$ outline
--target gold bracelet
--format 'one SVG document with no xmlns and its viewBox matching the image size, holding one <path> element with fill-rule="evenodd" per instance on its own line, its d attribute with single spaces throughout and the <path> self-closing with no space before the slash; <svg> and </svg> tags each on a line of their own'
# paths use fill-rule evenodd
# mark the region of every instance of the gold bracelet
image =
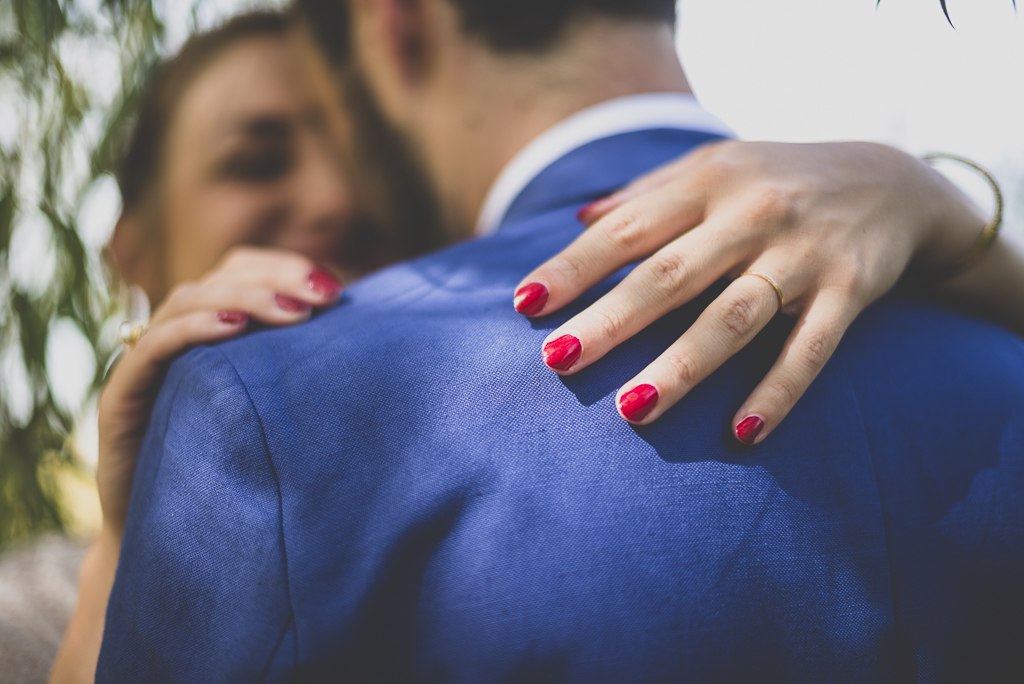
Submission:
<svg viewBox="0 0 1024 684">
<path fill-rule="evenodd" d="M 1002 224 L 1003 214 L 1003 197 L 1000 189 L 994 177 L 985 169 L 973 161 L 956 155 L 941 153 L 934 153 L 923 156 L 924 161 L 943 159 L 955 161 L 970 167 L 982 175 L 992 187 L 995 195 L 995 208 L 993 217 L 984 227 L 981 235 L 966 253 L 953 264 L 936 274 L 938 279 L 944 280 L 960 274 L 976 265 L 983 257 L 994 241 Z"/>
</svg>

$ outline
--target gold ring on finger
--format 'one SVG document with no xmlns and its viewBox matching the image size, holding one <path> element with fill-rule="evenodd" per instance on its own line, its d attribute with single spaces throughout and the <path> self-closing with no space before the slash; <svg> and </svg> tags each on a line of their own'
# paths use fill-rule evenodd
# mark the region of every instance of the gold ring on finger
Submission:
<svg viewBox="0 0 1024 684">
<path fill-rule="evenodd" d="M 754 276 L 762 279 L 772 286 L 778 299 L 778 309 L 780 312 L 783 308 L 785 303 L 785 295 L 780 285 L 775 279 L 768 275 L 757 271 L 747 270 L 739 277 L 748 276 Z"/>
<path fill-rule="evenodd" d="M 118 331 L 119 336 L 124 343 L 129 347 L 134 346 L 146 331 L 146 326 L 140 323 L 129 321 L 125 321 L 120 324 Z"/>
</svg>

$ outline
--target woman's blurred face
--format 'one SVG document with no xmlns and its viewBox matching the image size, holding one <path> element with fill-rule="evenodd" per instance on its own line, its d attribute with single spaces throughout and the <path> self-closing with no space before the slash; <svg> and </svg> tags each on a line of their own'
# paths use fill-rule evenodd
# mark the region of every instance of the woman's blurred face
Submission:
<svg viewBox="0 0 1024 684">
<path fill-rule="evenodd" d="M 244 244 L 277 247 L 297 251 L 324 265 L 335 265 L 357 217 L 354 207 L 326 136 L 318 107 L 300 72 L 298 51 L 285 38 L 253 37 L 230 45 L 213 60 L 187 88 L 174 113 L 165 142 L 158 211 L 164 251 L 164 290 L 182 281 L 196 279 L 208 272 L 233 245 Z"/>
</svg>

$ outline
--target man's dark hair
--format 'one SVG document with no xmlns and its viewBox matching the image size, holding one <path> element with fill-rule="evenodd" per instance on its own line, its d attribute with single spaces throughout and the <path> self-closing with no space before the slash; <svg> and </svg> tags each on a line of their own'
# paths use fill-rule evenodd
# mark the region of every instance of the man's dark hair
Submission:
<svg viewBox="0 0 1024 684">
<path fill-rule="evenodd" d="M 467 34 L 477 36 L 493 49 L 500 52 L 538 52 L 552 46 L 573 19 L 582 14 L 604 15 L 618 18 L 657 21 L 672 23 L 675 19 L 675 0 L 446 0 L 455 6 L 460 16 L 463 29 Z M 297 0 L 296 7 L 307 19 L 312 32 L 332 62 L 339 64 L 348 57 L 349 47 L 348 14 L 345 0 Z"/>
</svg>

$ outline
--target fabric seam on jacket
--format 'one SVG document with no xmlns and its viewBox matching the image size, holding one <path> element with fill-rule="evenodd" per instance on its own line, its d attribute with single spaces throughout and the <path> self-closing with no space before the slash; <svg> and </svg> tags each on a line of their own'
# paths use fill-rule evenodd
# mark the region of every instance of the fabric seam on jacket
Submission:
<svg viewBox="0 0 1024 684">
<path fill-rule="evenodd" d="M 297 624 L 290 586 L 288 559 L 284 529 L 283 512 L 283 500 L 280 481 L 267 441 L 263 421 L 259 412 L 244 381 L 231 361 L 220 349 L 210 348 L 217 353 L 231 369 L 238 381 L 251 407 L 260 429 L 260 434 L 267 460 L 274 480 L 278 498 L 279 528 L 284 571 L 285 591 L 289 608 L 289 620 L 285 621 L 284 631 L 274 652 L 270 654 L 264 672 L 263 678 L 265 679 L 276 653 L 287 634 L 289 627 L 289 621 L 295 621 L 294 638 L 294 656 L 296 667 L 300 661 Z"/>
<path fill-rule="evenodd" d="M 893 570 L 890 534 L 886 511 L 880 494 L 878 469 L 870 433 L 860 408 L 860 401 L 855 384 L 853 383 L 847 365 L 843 363 L 842 370 L 847 383 L 850 388 L 853 399 L 853 406 L 860 421 L 864 434 L 875 483 L 875 488 L 886 546 L 886 560 L 890 590 L 890 600 L 892 608 L 897 647 L 902 646 L 901 641 L 906 635 L 896 600 L 895 576 Z M 912 652 L 901 654 L 913 661 L 914 656 Z M 837 358 L 832 362 L 840 362 Z"/>
</svg>

